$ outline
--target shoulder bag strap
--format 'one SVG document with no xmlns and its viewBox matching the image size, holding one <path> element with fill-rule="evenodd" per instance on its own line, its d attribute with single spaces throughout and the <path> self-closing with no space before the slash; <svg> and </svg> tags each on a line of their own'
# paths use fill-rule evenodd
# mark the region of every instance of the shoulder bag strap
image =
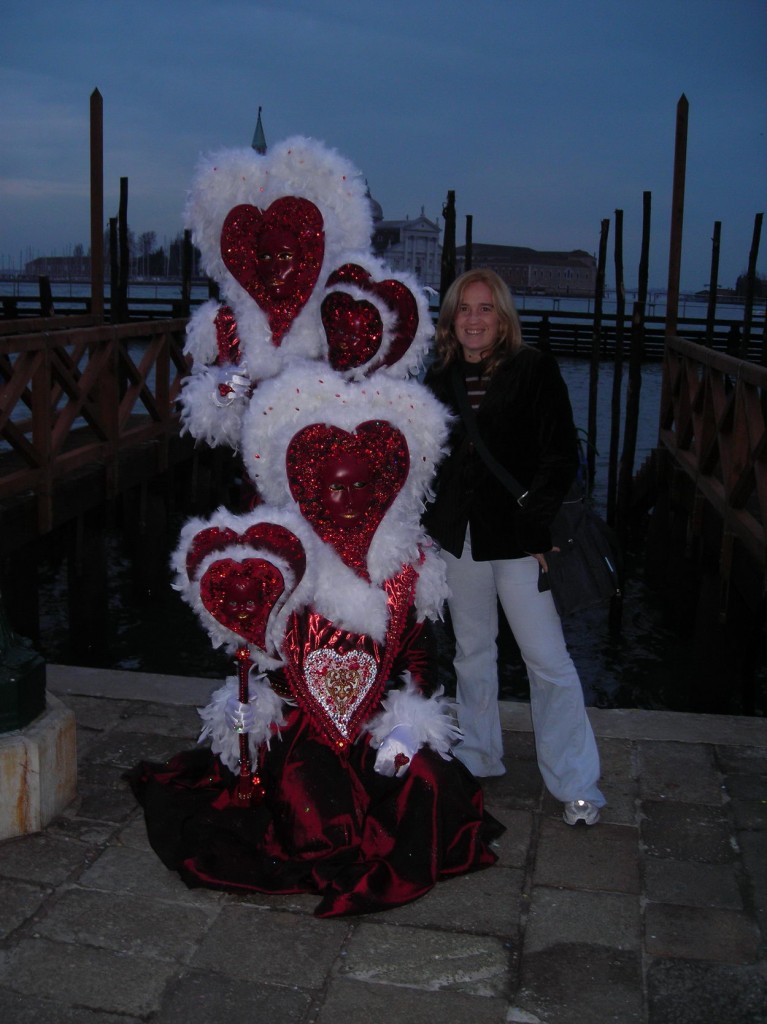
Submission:
<svg viewBox="0 0 767 1024">
<path fill-rule="evenodd" d="M 469 437 L 473 443 L 476 450 L 490 470 L 510 492 L 522 507 L 527 493 L 518 482 L 492 455 L 481 437 L 465 386 L 465 382 L 459 366 L 454 361 L 451 371 L 451 378 L 459 411 Z"/>
</svg>

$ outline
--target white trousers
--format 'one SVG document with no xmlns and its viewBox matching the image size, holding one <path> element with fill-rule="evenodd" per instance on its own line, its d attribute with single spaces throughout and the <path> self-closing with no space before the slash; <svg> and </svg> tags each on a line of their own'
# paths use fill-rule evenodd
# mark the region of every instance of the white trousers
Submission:
<svg viewBox="0 0 767 1024">
<path fill-rule="evenodd" d="M 559 801 L 586 799 L 601 807 L 606 801 L 598 787 L 600 764 L 595 738 L 586 713 L 581 683 L 564 639 L 561 623 L 550 592 L 538 593 L 538 562 L 532 556 L 516 559 L 478 562 L 472 559 L 468 533 L 460 560 L 442 550 L 451 596 L 448 602 L 456 641 L 455 668 L 457 680 L 458 721 L 464 737 L 454 753 L 477 777 L 504 774 L 502 737 L 498 701 L 497 644 L 498 622 L 497 603 L 498 599 L 522 654 L 530 682 L 531 710 L 538 765 L 547 789 Z"/>
</svg>

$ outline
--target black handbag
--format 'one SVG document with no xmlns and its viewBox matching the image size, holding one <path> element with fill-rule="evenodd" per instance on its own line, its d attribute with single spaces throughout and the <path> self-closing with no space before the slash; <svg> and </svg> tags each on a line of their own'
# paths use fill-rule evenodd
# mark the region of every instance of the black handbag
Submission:
<svg viewBox="0 0 767 1024">
<path fill-rule="evenodd" d="M 582 486 L 576 481 L 551 525 L 552 544 L 558 551 L 545 552 L 548 571 L 540 570 L 538 587 L 540 591 L 551 590 L 558 613 L 563 618 L 621 596 L 621 565 L 620 552 L 614 532 L 594 509 Z M 527 493 L 515 478 L 492 456 L 480 435 L 459 366 L 453 364 L 452 380 L 461 417 L 477 452 L 491 471 L 515 498 L 520 507 L 524 507 Z"/>
</svg>

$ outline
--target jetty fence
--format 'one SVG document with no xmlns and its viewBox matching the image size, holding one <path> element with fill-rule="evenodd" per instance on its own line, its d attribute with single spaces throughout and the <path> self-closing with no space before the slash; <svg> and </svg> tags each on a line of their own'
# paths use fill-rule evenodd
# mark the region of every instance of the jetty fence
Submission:
<svg viewBox="0 0 767 1024">
<path fill-rule="evenodd" d="M 678 316 L 677 335 L 721 352 L 767 365 L 767 320 L 765 306 L 755 308 L 746 339 L 742 317 L 719 315 L 712 321 L 704 317 L 682 314 Z M 562 355 L 590 358 L 592 354 L 595 318 L 593 312 L 561 309 L 540 309 L 523 306 L 518 310 L 526 342 Z M 10 331 L 46 331 L 53 317 L 42 314 L 54 312 L 34 295 L 15 295 L 1 297 L 0 335 Z M 154 296 L 131 296 L 128 301 L 127 322 L 134 324 L 161 319 L 184 319 L 206 299 L 174 297 L 158 294 Z M 600 358 L 613 359 L 618 336 L 622 339 L 623 352 L 628 356 L 633 314 L 629 312 L 620 317 L 616 313 L 602 312 L 598 329 Z M 55 298 L 55 318 L 64 318 L 74 326 L 103 323 L 90 315 L 91 299 L 87 296 L 63 295 Z M 643 319 L 643 360 L 659 362 L 663 359 L 666 328 L 666 316 L 646 315 Z M 111 304 L 108 296 L 105 300 L 105 319 L 111 320 Z"/>
</svg>

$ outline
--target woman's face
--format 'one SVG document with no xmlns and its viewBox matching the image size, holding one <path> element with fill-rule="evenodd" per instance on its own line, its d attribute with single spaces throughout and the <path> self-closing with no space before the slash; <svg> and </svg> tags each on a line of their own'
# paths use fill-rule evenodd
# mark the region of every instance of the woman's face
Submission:
<svg viewBox="0 0 767 1024">
<path fill-rule="evenodd" d="M 462 292 L 453 323 L 454 332 L 461 347 L 464 359 L 468 362 L 478 362 L 490 353 L 497 341 L 500 333 L 500 320 L 495 308 L 492 292 L 489 285 L 481 281 L 475 281 L 465 287 Z"/>
</svg>

